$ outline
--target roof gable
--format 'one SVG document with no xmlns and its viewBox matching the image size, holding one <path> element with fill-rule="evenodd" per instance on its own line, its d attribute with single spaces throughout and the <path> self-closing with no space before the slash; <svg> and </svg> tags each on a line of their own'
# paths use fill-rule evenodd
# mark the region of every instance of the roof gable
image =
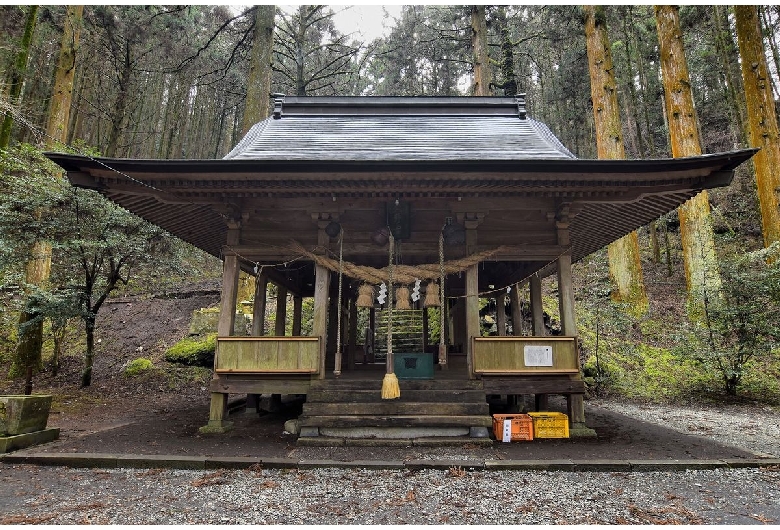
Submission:
<svg viewBox="0 0 780 530">
<path fill-rule="evenodd" d="M 524 98 L 439 98 L 435 97 L 403 98 L 370 97 L 366 98 L 287 97 L 279 96 L 273 116 L 255 125 L 235 148 L 226 156 L 225 160 L 328 160 L 351 161 L 421 161 L 444 160 L 462 161 L 571 159 L 575 156 L 565 148 L 545 125 L 526 116 Z"/>
</svg>

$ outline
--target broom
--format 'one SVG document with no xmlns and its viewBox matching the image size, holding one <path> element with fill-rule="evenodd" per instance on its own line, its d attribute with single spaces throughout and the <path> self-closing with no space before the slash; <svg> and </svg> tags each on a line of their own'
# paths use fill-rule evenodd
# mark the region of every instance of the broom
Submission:
<svg viewBox="0 0 780 530">
<path fill-rule="evenodd" d="M 389 256 L 388 279 L 388 314 L 387 337 L 387 348 L 386 371 L 382 384 L 381 399 L 396 399 L 400 397 L 400 390 L 397 377 L 394 372 L 394 362 L 392 348 L 392 330 L 393 290 L 392 284 L 393 266 L 394 237 L 390 231 L 389 240 Z"/>
</svg>

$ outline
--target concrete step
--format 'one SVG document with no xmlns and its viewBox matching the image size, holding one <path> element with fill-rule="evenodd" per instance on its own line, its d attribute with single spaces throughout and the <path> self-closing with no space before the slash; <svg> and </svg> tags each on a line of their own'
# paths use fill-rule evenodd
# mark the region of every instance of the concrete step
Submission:
<svg viewBox="0 0 780 530">
<path fill-rule="evenodd" d="M 400 397 L 394 400 L 381 400 L 381 386 L 370 390 L 360 389 L 336 389 L 320 390 L 312 389 L 307 396 L 307 403 L 379 403 L 389 401 L 404 403 L 422 402 L 431 403 L 486 403 L 485 394 L 483 390 L 412 390 L 402 387 Z"/>
<path fill-rule="evenodd" d="M 396 427 L 400 428 L 417 427 L 481 427 L 492 428 L 492 418 L 488 415 L 423 415 L 413 416 L 409 415 L 367 416 L 339 415 L 311 416 L 304 414 L 299 417 L 299 424 L 301 428 L 307 427 L 350 428 L 373 427 Z"/>
<path fill-rule="evenodd" d="M 398 381 L 402 392 L 405 390 L 437 390 L 441 391 L 464 390 L 483 390 L 482 380 L 427 379 L 423 380 L 407 379 L 402 379 Z M 356 380 L 352 379 L 331 379 L 313 380 L 311 383 L 311 390 L 372 390 L 381 389 L 384 376 L 383 374 L 376 374 L 373 378 Z"/>
<path fill-rule="evenodd" d="M 468 436 L 436 436 L 397 438 L 383 438 L 379 437 L 367 438 L 353 438 L 342 436 L 318 436 L 316 437 L 302 437 L 297 440 L 298 446 L 319 447 L 342 447 L 346 446 L 359 447 L 381 447 L 385 446 L 396 447 L 408 447 L 412 446 L 423 447 L 448 446 L 492 446 L 494 441 L 490 438 L 476 438 Z"/>
<path fill-rule="evenodd" d="M 465 403 L 443 402 L 434 403 L 428 402 L 400 402 L 396 400 L 386 400 L 379 402 L 338 403 L 328 402 L 308 402 L 303 405 L 303 416 L 349 416 L 353 415 L 370 416 L 380 415 L 385 416 L 424 416 L 429 415 L 440 416 L 451 415 L 455 416 L 482 415 L 489 415 L 489 406 L 482 395 L 483 402 L 469 402 Z"/>
</svg>

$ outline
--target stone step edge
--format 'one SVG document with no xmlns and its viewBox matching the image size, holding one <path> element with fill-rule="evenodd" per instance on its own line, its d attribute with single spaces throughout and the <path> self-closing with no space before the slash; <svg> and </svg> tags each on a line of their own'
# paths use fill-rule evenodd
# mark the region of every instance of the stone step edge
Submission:
<svg viewBox="0 0 780 530">
<path fill-rule="evenodd" d="M 102 453 L 19 453 L 0 455 L 0 464 L 7 465 L 21 464 L 26 465 L 59 466 L 78 468 L 187 469 L 191 470 L 271 468 L 324 468 L 329 467 L 379 469 L 452 469 L 498 471 L 516 470 L 595 471 L 609 472 L 620 471 L 641 472 L 757 468 L 775 467 L 780 466 L 780 458 L 734 459 L 648 460 L 631 459 L 627 460 L 598 459 L 594 460 L 436 460 L 430 459 L 408 460 L 362 460 L 348 461 L 255 457 L 216 457 L 169 455 L 110 454 Z M 473 443 L 474 439 L 464 440 L 460 443 Z"/>
</svg>

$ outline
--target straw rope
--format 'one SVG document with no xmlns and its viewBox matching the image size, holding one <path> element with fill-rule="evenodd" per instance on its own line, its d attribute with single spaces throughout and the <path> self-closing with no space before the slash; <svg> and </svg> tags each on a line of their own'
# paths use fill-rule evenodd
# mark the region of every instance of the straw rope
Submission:
<svg viewBox="0 0 780 530">
<path fill-rule="evenodd" d="M 462 258 L 442 263 L 414 265 L 416 266 L 395 264 L 392 269 L 392 281 L 399 283 L 413 283 L 417 279 L 431 280 L 440 278 L 443 269 L 445 274 L 455 274 L 464 271 L 470 267 L 488 259 L 494 255 L 511 249 L 513 247 L 501 246 L 494 249 L 484 251 Z M 344 275 L 371 284 L 377 284 L 390 281 L 390 266 L 380 269 L 367 266 L 357 265 L 348 261 L 343 261 L 341 270 Z M 289 250 L 309 259 L 333 272 L 339 272 L 339 260 L 335 260 L 326 256 L 318 255 L 308 251 L 298 241 L 290 241 Z"/>
</svg>

